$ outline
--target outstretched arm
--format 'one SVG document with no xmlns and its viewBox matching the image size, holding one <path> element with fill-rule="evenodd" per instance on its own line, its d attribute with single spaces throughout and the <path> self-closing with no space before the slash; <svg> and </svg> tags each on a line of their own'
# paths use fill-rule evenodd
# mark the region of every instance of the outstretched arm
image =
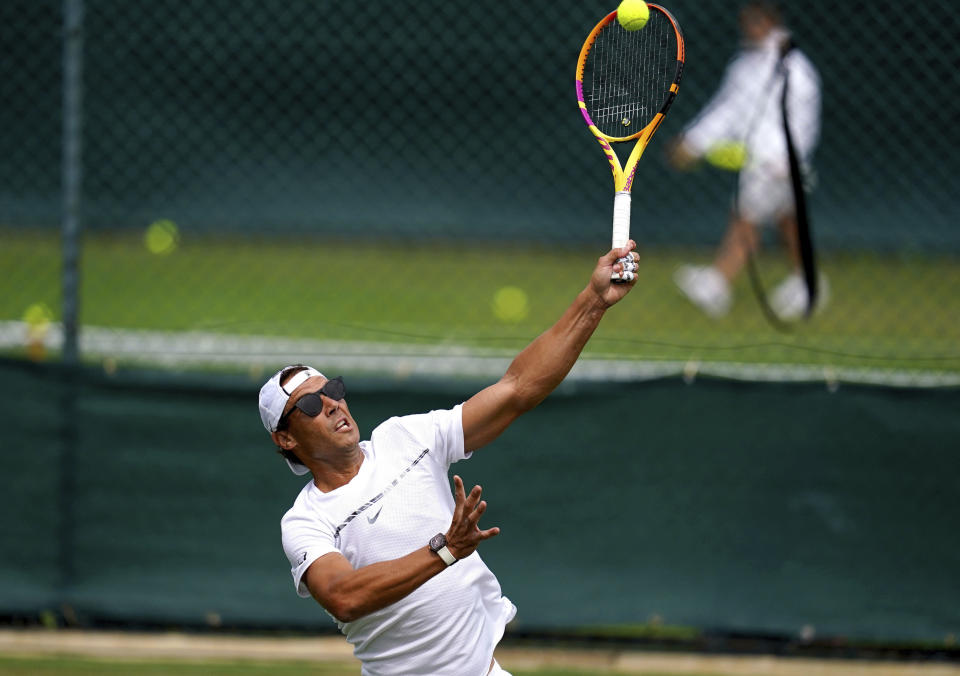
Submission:
<svg viewBox="0 0 960 676">
<path fill-rule="evenodd" d="M 636 245 L 631 239 L 625 247 L 612 250 L 600 258 L 588 284 L 556 323 L 518 354 L 503 377 L 496 383 L 478 393 L 465 402 L 462 409 L 465 451 L 472 451 L 492 441 L 523 413 L 535 407 L 563 380 L 574 364 L 608 308 L 625 296 L 636 282 L 611 283 L 611 274 L 622 270 L 618 258 L 630 255 L 637 261 L 638 255 L 632 252 Z"/>
</svg>

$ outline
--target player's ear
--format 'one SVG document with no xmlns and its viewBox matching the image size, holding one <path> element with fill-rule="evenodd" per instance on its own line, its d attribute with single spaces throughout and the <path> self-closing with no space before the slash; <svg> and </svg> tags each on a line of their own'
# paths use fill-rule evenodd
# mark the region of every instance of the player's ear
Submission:
<svg viewBox="0 0 960 676">
<path fill-rule="evenodd" d="M 293 436 L 286 430 L 279 430 L 271 433 L 271 436 L 275 444 L 282 449 L 289 451 L 293 449 L 297 444 Z"/>
</svg>

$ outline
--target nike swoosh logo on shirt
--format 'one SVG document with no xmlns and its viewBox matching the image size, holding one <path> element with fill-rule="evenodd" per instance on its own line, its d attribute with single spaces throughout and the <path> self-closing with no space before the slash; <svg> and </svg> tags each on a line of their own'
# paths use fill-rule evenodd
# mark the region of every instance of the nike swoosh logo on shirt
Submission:
<svg viewBox="0 0 960 676">
<path fill-rule="evenodd" d="M 367 517 L 368 523 L 372 524 L 375 523 L 379 516 L 381 512 L 383 507 L 381 505 L 381 507 L 373 517 Z"/>
<path fill-rule="evenodd" d="M 341 542 L 341 531 L 354 519 L 367 509 L 371 508 L 396 486 L 429 452 L 429 448 L 424 448 L 417 458 L 377 495 L 352 512 L 336 529 L 334 533 L 334 541 L 336 546 L 339 547 Z M 371 524 L 376 520 L 376 516 L 372 521 L 367 517 Z"/>
</svg>

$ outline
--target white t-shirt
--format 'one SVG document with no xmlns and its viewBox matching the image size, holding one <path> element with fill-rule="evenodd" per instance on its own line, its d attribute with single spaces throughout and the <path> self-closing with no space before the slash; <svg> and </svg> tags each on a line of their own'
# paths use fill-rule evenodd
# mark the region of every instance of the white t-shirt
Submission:
<svg viewBox="0 0 960 676">
<path fill-rule="evenodd" d="M 447 473 L 450 465 L 466 457 L 460 405 L 452 409 L 389 419 L 372 431 L 371 440 L 359 444 L 365 457 L 357 475 L 349 483 L 325 494 L 311 481 L 303 489 L 281 523 L 283 544 L 299 596 L 310 597 L 301 577 L 318 557 L 337 550 L 356 568 L 399 558 L 425 546 L 431 537 L 449 528 L 455 506 Z M 350 623 L 337 623 L 362 663 L 363 676 L 410 674 L 481 676 L 488 672 L 493 652 L 517 608 L 503 595 L 498 581 L 476 552 L 435 576 L 401 600 Z"/>
<path fill-rule="evenodd" d="M 780 29 L 771 32 L 761 44 L 743 49 L 731 60 L 716 92 L 698 115 L 683 131 L 683 141 L 696 155 L 703 155 L 715 144 L 721 142 L 742 142 L 747 144 L 748 162 L 746 170 L 758 170 L 774 177 L 785 179 L 789 177 L 789 168 L 783 128 L 781 102 L 784 80 L 777 72 L 781 44 L 789 35 Z M 821 95 L 819 74 L 810 59 L 798 49 L 792 49 L 785 58 L 783 65 L 789 73 L 789 88 L 787 106 L 792 138 L 803 163 L 810 163 L 820 132 Z"/>
</svg>

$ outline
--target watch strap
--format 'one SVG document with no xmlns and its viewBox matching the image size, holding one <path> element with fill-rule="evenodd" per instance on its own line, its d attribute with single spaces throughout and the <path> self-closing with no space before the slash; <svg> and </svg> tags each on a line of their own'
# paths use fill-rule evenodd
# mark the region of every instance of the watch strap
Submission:
<svg viewBox="0 0 960 676">
<path fill-rule="evenodd" d="M 450 551 L 446 545 L 435 551 L 448 566 L 452 565 L 458 560 Z"/>
</svg>

